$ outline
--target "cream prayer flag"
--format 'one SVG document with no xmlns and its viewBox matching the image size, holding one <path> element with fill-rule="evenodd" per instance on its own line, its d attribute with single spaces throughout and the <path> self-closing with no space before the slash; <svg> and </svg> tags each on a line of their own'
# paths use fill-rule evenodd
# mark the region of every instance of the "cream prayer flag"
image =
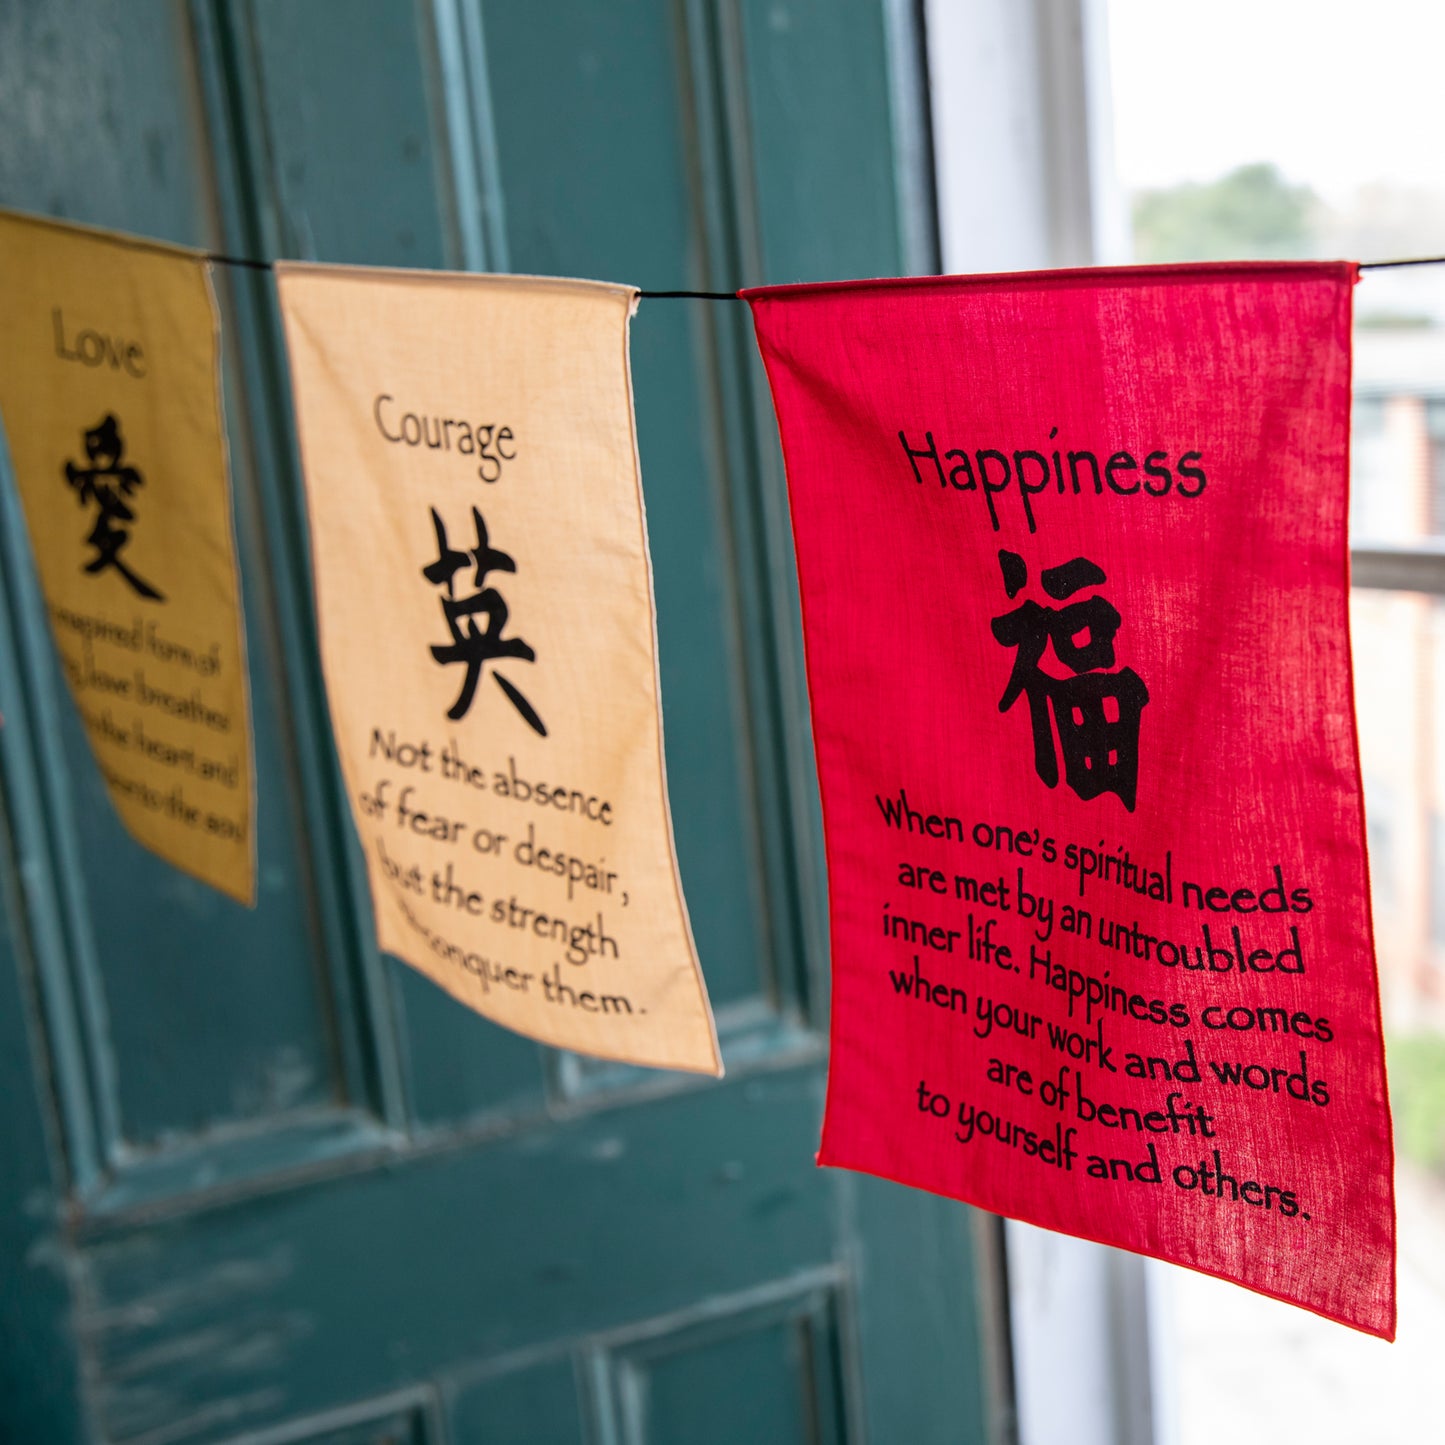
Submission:
<svg viewBox="0 0 1445 1445">
<path fill-rule="evenodd" d="M 482 1015 L 550 1044 L 630 1063 L 720 1073 L 715 1034 L 676 869 L 663 762 L 652 591 L 632 414 L 627 338 L 635 291 L 591 282 L 277 265 L 305 474 L 323 666 L 343 773 L 367 860 L 380 943 Z"/>
<path fill-rule="evenodd" d="M 99 766 L 120 817 L 134 838 L 168 862 L 248 905 L 254 894 L 254 817 L 248 689 L 219 378 L 216 313 L 206 261 L 197 252 L 0 211 L 0 411 L 56 645 Z"/>
</svg>

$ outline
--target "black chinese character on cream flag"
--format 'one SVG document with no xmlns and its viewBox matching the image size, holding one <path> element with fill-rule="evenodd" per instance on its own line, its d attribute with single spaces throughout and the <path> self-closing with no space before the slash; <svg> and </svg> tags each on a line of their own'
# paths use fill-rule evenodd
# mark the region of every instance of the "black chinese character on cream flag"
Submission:
<svg viewBox="0 0 1445 1445">
<path fill-rule="evenodd" d="M 503 636 L 510 612 L 498 588 L 486 584 L 490 571 L 516 573 L 516 563 L 510 555 L 490 545 L 486 525 L 478 508 L 471 508 L 477 545 L 465 551 L 450 547 L 445 524 L 434 507 L 431 511 L 438 552 L 437 559 L 422 569 L 424 577 L 436 587 L 446 587 L 442 605 L 452 642 L 431 646 L 431 655 L 441 665 L 462 664 L 466 670 L 458 696 L 447 715 L 457 721 L 470 710 L 485 664 L 501 659 L 535 662 L 535 652 L 522 638 Z M 491 675 L 525 721 L 541 736 L 547 736 L 545 724 L 525 696 L 494 668 Z M 471 595 L 458 596 L 457 574 L 473 567 Z M 485 617 L 485 628 L 478 628 L 477 617 Z"/>
<path fill-rule="evenodd" d="M 1001 645 L 1017 649 L 1013 669 L 998 708 L 1006 713 L 1023 693 L 1029 699 L 1036 773 L 1049 788 L 1057 786 L 1059 775 L 1053 733 L 1056 728 L 1067 784 L 1084 801 L 1112 791 L 1132 813 L 1136 801 L 1141 713 L 1150 698 L 1146 685 L 1131 667 L 1107 672 L 1115 663 L 1114 640 L 1122 621 L 1120 613 L 1102 596 L 1096 594 L 1056 609 L 1028 598 L 1015 609 L 991 620 L 993 635 Z M 1046 595 L 1061 602 L 1107 581 L 1105 572 L 1091 560 L 1080 557 L 1041 572 L 1040 581 Z M 1028 566 L 1020 555 L 1003 549 L 998 556 L 1008 597 L 1013 600 L 1028 582 Z M 1070 676 L 1058 676 L 1043 665 L 1052 646 L 1051 666 L 1066 669 Z"/>
<path fill-rule="evenodd" d="M 162 594 L 132 571 L 119 555 L 131 538 L 127 525 L 136 520 L 129 500 L 144 483 L 143 476 L 135 467 L 123 464 L 125 444 L 116 415 L 108 414 L 96 427 L 84 431 L 84 445 L 89 467 L 77 467 L 72 461 L 65 464 L 64 475 L 83 506 L 96 505 L 96 520 L 87 540 L 97 553 L 82 568 L 87 573 L 96 574 L 113 567 L 137 594 L 148 599 L 164 601 Z"/>
</svg>

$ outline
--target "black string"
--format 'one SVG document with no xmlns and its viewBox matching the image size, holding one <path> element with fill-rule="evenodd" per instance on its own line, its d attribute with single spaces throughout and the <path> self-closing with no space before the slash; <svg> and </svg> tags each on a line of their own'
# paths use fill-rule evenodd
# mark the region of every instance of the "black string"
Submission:
<svg viewBox="0 0 1445 1445">
<path fill-rule="evenodd" d="M 1360 263 L 1359 270 L 1367 270 L 1445 264 L 1445 256 L 1427 257 L 1390 260 Z"/>
<path fill-rule="evenodd" d="M 688 299 L 734 301 L 740 299 L 734 292 L 687 290 L 638 290 L 639 297 L 646 299 Z"/>
<path fill-rule="evenodd" d="M 690 299 L 724 301 L 733 301 L 739 299 L 733 292 L 692 290 L 639 290 L 638 295 L 645 299 Z M 230 266 L 259 271 L 269 271 L 274 269 L 274 262 L 231 256 L 220 253 L 207 252 L 203 254 L 205 260 L 214 264 Z"/>
<path fill-rule="evenodd" d="M 711 301 L 734 301 L 739 299 L 734 292 L 684 289 L 665 289 L 661 290 L 639 290 L 637 294 L 644 299 L 685 299 Z M 262 272 L 274 270 L 274 262 L 230 255 L 217 252 L 201 252 L 201 256 L 210 263 Z M 1445 265 L 1445 255 L 1423 257 L 1392 259 L 1359 263 L 1359 270 L 1364 271 L 1436 265 Z M 144 250 L 153 250 L 171 253 L 186 250 L 151 238 L 140 236 L 112 233 L 111 239 L 121 244 Z"/>
<path fill-rule="evenodd" d="M 677 289 L 647 290 L 639 289 L 637 293 L 642 299 L 684 299 L 714 301 L 735 301 L 741 299 L 732 291 Z M 213 264 L 264 272 L 274 270 L 276 262 L 242 257 L 216 252 L 199 252 L 200 257 Z M 136 249 L 185 254 L 189 249 L 151 238 L 129 234 L 106 233 L 112 241 Z M 1358 263 L 1358 270 L 1364 271 L 1438 265 L 1445 265 L 1445 255 L 1392 259 Z M 45 224 L 65 225 L 69 223 L 16 212 L 17 217 Z"/>
<path fill-rule="evenodd" d="M 734 301 L 739 299 L 734 292 L 678 289 L 674 290 L 642 290 L 637 292 L 642 299 L 688 299 L 714 301 Z M 1363 271 L 1438 265 L 1445 265 L 1445 255 L 1437 256 L 1384 260 L 1360 263 L 1358 269 Z M 209 252 L 202 255 L 210 263 L 259 271 L 274 270 L 274 262 L 257 260 Z"/>
<path fill-rule="evenodd" d="M 274 263 L 230 256 L 217 253 L 204 253 L 204 259 L 211 263 L 261 271 L 274 270 Z"/>
</svg>

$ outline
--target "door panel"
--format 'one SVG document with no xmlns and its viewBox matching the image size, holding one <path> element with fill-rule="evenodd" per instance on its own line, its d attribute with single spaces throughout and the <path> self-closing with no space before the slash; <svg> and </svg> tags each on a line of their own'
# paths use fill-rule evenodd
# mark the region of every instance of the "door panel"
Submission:
<svg viewBox="0 0 1445 1445">
<path fill-rule="evenodd" d="M 180 877 L 130 843 L 113 817 L 56 668 L 9 478 L 0 462 L 5 626 L 18 640 L 0 675 L 0 733 L 16 985 L 37 1007 L 4 1021 L 36 1061 L 28 1089 L 3 1096 L 23 1183 L 0 1182 L 0 1279 L 17 1281 L 12 1310 L 63 1382 L 79 1373 L 86 1419 L 61 1419 L 45 1441 L 380 1441 L 985 1440 L 990 1410 L 975 1217 L 960 1206 L 814 1166 L 825 1058 L 824 894 L 782 474 L 744 306 L 645 300 L 633 326 L 634 385 L 656 583 L 668 766 L 681 869 L 730 1071 L 723 1083 L 602 1064 L 548 1050 L 489 1025 L 374 948 L 362 870 L 329 740 L 310 612 L 306 529 L 270 278 L 221 269 L 225 376 L 257 743 L 260 891 L 249 912 Z M 245 255 L 588 275 L 668 289 L 899 270 L 920 222 L 898 199 L 921 192 L 893 140 L 922 99 L 906 82 L 914 16 L 892 0 L 756 4 L 744 0 L 559 0 L 527 6 L 477 0 L 14 0 L 0 11 L 0 201 Z"/>
<path fill-rule="evenodd" d="M 454 1371 L 489 1357 L 581 1344 L 638 1320 L 664 1317 L 832 1265 L 835 1227 L 830 1191 L 811 1188 L 796 1164 L 814 1149 L 820 1093 L 816 1071 L 786 1070 L 719 1088 L 550 1123 L 476 1148 L 459 1139 L 393 1163 L 149 1222 L 142 1217 L 87 1243 L 81 1330 L 106 1391 L 100 1403 L 107 1418 L 123 1413 L 117 1439 L 141 1432 L 131 1415 L 155 1404 L 143 1428 L 159 1428 L 178 1401 L 190 1412 L 214 1412 L 230 1399 L 284 1396 L 286 1410 L 303 1413 Z"/>
<path fill-rule="evenodd" d="M 715 390 L 723 382 L 705 362 L 711 318 L 697 306 L 645 301 L 633 328 L 633 365 L 641 462 L 654 564 L 670 787 L 682 874 L 709 989 L 720 1012 L 749 999 L 796 992 L 796 982 L 777 979 L 757 835 L 760 823 L 748 765 L 752 739 L 736 594 L 738 575 L 728 517 L 725 464 L 718 452 Z M 489 92 L 474 103 L 488 106 L 495 159 L 481 185 L 501 196 L 508 270 L 619 279 L 657 290 L 733 285 L 698 245 L 699 156 L 686 145 L 692 124 L 684 109 L 691 82 L 685 18 L 679 7 L 633 0 L 601 6 L 582 0 L 548 5 L 545 21 L 524 6 L 485 6 L 483 44 Z"/>
<path fill-rule="evenodd" d="M 4 1126 L 0 1136 L 4 1163 L 0 1170 L 0 1440 L 70 1442 L 82 1439 L 79 1363 L 70 1317 L 69 1248 L 62 1242 L 63 1214 L 58 1120 L 51 1109 L 39 1001 L 29 986 L 35 975 L 30 960 L 23 957 L 27 939 L 17 925 L 25 917 L 9 826 L 0 826 L 0 1102 Z M 9 639 L 0 632 L 0 673 L 7 696 L 14 696 Z M 24 726 L 11 715 L 0 730 L 0 738 Z"/>
<path fill-rule="evenodd" d="M 133 845 L 113 812 L 53 656 L 22 528 L 11 493 L 6 500 L 3 557 L 26 687 L 19 701 L 32 721 L 39 794 L 35 814 L 19 817 L 27 858 L 45 856 L 58 930 L 42 962 L 54 1029 L 65 1031 L 77 1067 L 66 1102 L 81 1175 L 212 1130 L 310 1110 L 343 1096 L 311 922 L 307 854 L 292 811 L 285 704 L 274 682 L 278 643 L 255 596 L 266 568 L 244 568 L 259 793 L 267 799 L 258 816 L 258 909 L 242 910 Z M 0 146 L 0 192 L 7 202 L 199 244 L 212 240 L 196 126 L 195 87 L 183 27 L 171 5 L 136 5 L 121 25 L 113 6 L 27 5 L 11 15 L 0 49 L 16 70 L 5 77 L 6 122 Z M 248 515 L 237 513 L 245 549 Z"/>
</svg>

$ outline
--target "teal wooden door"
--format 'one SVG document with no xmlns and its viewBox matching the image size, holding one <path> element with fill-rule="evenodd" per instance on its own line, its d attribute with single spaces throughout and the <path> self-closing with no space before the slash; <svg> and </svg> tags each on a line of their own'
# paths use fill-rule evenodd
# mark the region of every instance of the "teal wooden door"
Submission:
<svg viewBox="0 0 1445 1445">
<path fill-rule="evenodd" d="M 669 766 L 681 865 L 729 1068 L 723 1083 L 611 1067 L 550 1052 L 486 1024 L 377 951 L 330 744 L 309 612 L 306 537 L 270 277 L 232 269 L 221 274 L 228 404 L 255 721 L 259 809 L 259 906 L 242 910 L 139 851 L 116 822 L 57 672 L 8 474 L 0 478 L 0 803 L 0 1121 L 0 1437 L 21 1442 L 600 1442 L 985 1441 L 995 1406 L 987 1363 L 1000 1331 L 979 1301 L 988 1263 L 975 1217 L 958 1205 L 813 1166 L 826 1062 L 824 899 L 780 462 L 743 307 L 646 301 L 633 329 L 637 409 L 656 574 Z M 247 255 L 599 276 L 663 289 L 894 272 L 930 264 L 918 31 L 910 6 L 879 0 L 240 0 L 0 0 L 0 203 Z"/>
</svg>

